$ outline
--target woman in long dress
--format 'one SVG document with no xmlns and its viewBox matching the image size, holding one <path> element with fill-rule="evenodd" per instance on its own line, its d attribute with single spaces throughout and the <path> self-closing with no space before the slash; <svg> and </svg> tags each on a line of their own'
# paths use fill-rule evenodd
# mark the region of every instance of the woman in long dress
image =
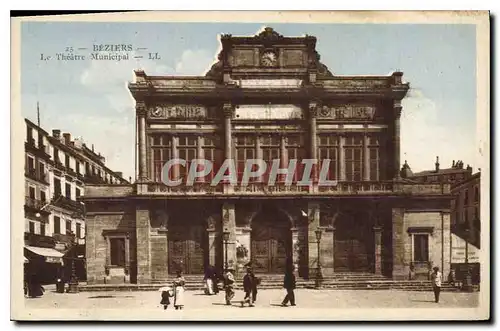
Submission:
<svg viewBox="0 0 500 331">
<path fill-rule="evenodd" d="M 181 271 L 177 271 L 177 277 L 174 281 L 174 306 L 176 310 L 182 310 L 184 305 L 185 280 L 182 276 L 182 275 Z"/>
</svg>

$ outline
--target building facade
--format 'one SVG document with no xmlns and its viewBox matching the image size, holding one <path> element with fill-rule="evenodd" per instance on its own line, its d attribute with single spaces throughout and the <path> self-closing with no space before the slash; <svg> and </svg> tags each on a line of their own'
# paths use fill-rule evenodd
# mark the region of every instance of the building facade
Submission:
<svg viewBox="0 0 500 331">
<path fill-rule="evenodd" d="M 302 278 L 314 277 L 320 265 L 324 276 L 340 272 L 368 272 L 398 279 L 406 278 L 412 264 L 419 273 L 427 275 L 430 266 L 438 266 L 447 273 L 450 262 L 450 184 L 417 184 L 400 177 L 400 126 L 401 102 L 409 88 L 400 71 L 388 76 L 336 76 L 320 61 L 315 37 L 284 37 L 269 27 L 255 36 L 247 37 L 221 36 L 222 49 L 217 61 L 203 77 L 148 76 L 144 71 L 135 71 L 136 80 L 128 86 L 136 101 L 138 178 L 133 185 L 89 185 L 85 198 L 87 209 L 88 283 L 124 282 L 145 283 L 165 280 L 180 269 L 189 274 L 202 274 L 209 263 L 221 269 L 227 264 L 236 268 L 250 262 L 257 273 L 281 274 L 293 262 Z M 296 166 L 291 184 L 278 177 L 276 185 L 269 185 L 267 171 L 246 186 L 241 185 L 244 165 L 248 159 L 262 159 L 270 169 L 273 160 L 277 160 L 281 168 L 287 168 L 290 160 L 314 159 L 318 164 L 311 169 L 312 182 L 304 187 L 298 182 L 307 171 L 303 166 Z M 189 165 L 197 159 L 211 160 L 216 168 L 190 185 L 186 181 Z M 224 160 L 234 160 L 238 182 L 225 181 L 213 186 L 211 182 Z M 181 186 L 166 186 L 162 180 L 162 170 L 167 160 L 184 159 L 186 164 L 172 167 L 167 175 L 181 180 Z M 317 182 L 322 175 L 338 185 L 322 186 Z"/>
<path fill-rule="evenodd" d="M 25 123 L 26 132 L 25 139 L 25 203 L 24 208 L 25 214 L 25 253 L 28 263 L 35 261 L 50 261 L 60 263 L 65 252 L 74 244 L 84 247 L 85 243 L 86 230 L 84 213 L 85 209 L 84 204 L 78 200 L 84 193 L 86 183 L 114 183 L 119 184 L 128 183 L 122 177 L 120 173 L 114 173 L 104 165 L 104 158 L 91 150 L 79 139 L 72 140 L 69 133 L 61 134 L 60 130 L 53 130 L 52 135 L 26 118 Z M 53 278 L 55 272 L 45 272 L 49 278 Z M 82 255 L 86 251 L 82 248 Z"/>
</svg>

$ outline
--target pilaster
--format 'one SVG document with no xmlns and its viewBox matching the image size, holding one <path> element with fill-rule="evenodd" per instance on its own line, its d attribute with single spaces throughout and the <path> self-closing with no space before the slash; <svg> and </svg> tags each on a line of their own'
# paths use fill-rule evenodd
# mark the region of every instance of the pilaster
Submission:
<svg viewBox="0 0 500 331">
<path fill-rule="evenodd" d="M 406 275 L 405 264 L 405 241 L 404 220 L 404 209 L 400 208 L 392 208 L 392 254 L 393 258 L 392 269 L 392 275 L 393 279 L 405 279 Z"/>
<path fill-rule="evenodd" d="M 222 228 L 223 232 L 229 232 L 229 239 L 227 243 L 227 262 L 229 267 L 236 268 L 236 226 L 235 203 L 224 203 L 222 213 L 223 217 L 222 218 Z M 225 263 L 226 251 L 226 245 L 223 241 L 223 263 Z"/>
<path fill-rule="evenodd" d="M 137 281 L 139 284 L 150 283 L 151 279 L 151 238 L 150 234 L 151 230 L 150 221 L 150 213 L 148 209 L 142 208 L 138 206 L 136 210 L 136 220 L 137 264 Z"/>
<path fill-rule="evenodd" d="M 400 118 L 402 109 L 401 100 L 395 100 L 393 105 L 394 119 L 394 132 L 393 139 L 394 153 L 393 151 L 394 159 L 394 178 L 400 178 L 400 167 L 401 169 L 400 162 Z"/>
<path fill-rule="evenodd" d="M 309 275 L 315 275 L 318 265 L 318 243 L 315 232 L 320 226 L 320 207 L 319 203 L 315 202 L 308 202 L 308 221 L 308 257 Z"/>
<path fill-rule="evenodd" d="M 310 102 L 309 106 L 309 110 L 310 140 L 310 158 L 317 161 L 317 152 L 318 154 L 317 145 L 317 122 L 318 102 Z M 318 166 L 319 165 L 315 164 L 312 169 L 311 175 L 314 183 L 316 183 L 318 178 Z"/>
<path fill-rule="evenodd" d="M 136 111 L 138 119 L 138 135 L 139 155 L 138 160 L 139 158 L 139 181 L 147 181 L 147 157 L 146 134 L 146 107 L 144 101 L 137 101 L 136 104 Z"/>
<path fill-rule="evenodd" d="M 373 231 L 374 229 L 374 239 L 375 245 L 374 249 L 375 257 L 374 262 L 375 260 L 375 274 L 380 275 L 381 275 L 382 271 L 382 248 L 381 244 L 382 232 L 382 227 L 378 226 L 374 226 Z"/>
<path fill-rule="evenodd" d="M 364 157 L 363 163 L 364 167 L 363 172 L 363 180 L 366 181 L 370 181 L 370 165 L 369 144 L 369 135 L 365 134 L 363 138 L 363 159 Z"/>
<path fill-rule="evenodd" d="M 345 147 L 344 149 L 345 143 L 345 137 L 344 135 L 340 135 L 339 140 L 339 181 L 345 181 L 346 179 L 346 172 L 345 153 Z"/>
</svg>

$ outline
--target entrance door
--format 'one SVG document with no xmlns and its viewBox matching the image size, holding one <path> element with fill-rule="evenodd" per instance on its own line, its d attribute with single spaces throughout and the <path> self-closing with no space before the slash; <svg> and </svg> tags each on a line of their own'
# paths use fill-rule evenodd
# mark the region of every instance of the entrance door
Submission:
<svg viewBox="0 0 500 331">
<path fill-rule="evenodd" d="M 362 223 L 363 219 L 350 218 L 338 219 L 335 225 L 336 229 L 335 234 L 334 261 L 334 270 L 337 272 L 370 272 L 370 254 L 374 251 L 370 249 L 373 245 L 369 237 L 372 233 L 369 227 Z"/>
<path fill-rule="evenodd" d="M 185 274 L 203 274 L 204 272 L 206 244 L 206 232 L 203 226 L 188 226 L 186 227 L 180 227 L 170 228 L 168 233 L 169 239 L 169 250 L 168 254 L 169 274 L 175 274 L 178 270 L 182 270 Z"/>
<path fill-rule="evenodd" d="M 274 218 L 274 221 L 271 220 L 272 215 L 265 215 L 271 217 L 255 219 L 252 223 L 252 235 L 251 233 L 252 245 L 251 250 L 253 270 L 257 273 L 282 273 L 285 271 L 288 258 L 291 257 L 291 233 L 287 219 Z"/>
</svg>

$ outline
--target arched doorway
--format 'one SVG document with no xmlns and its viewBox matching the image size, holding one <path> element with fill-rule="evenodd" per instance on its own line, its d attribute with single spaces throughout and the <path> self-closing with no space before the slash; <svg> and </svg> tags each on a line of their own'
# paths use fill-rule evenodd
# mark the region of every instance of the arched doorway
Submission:
<svg viewBox="0 0 500 331">
<path fill-rule="evenodd" d="M 372 272 L 374 248 L 372 226 L 361 214 L 352 212 L 353 213 L 344 213 L 335 221 L 334 264 L 334 268 L 335 272 Z"/>
<path fill-rule="evenodd" d="M 290 221 L 285 213 L 275 208 L 270 207 L 268 208 L 263 208 L 253 219 L 251 224 L 252 228 L 251 237 L 251 263 L 255 273 L 282 273 L 285 271 L 287 264 L 291 262 L 292 254 L 292 241 Z"/>
</svg>

